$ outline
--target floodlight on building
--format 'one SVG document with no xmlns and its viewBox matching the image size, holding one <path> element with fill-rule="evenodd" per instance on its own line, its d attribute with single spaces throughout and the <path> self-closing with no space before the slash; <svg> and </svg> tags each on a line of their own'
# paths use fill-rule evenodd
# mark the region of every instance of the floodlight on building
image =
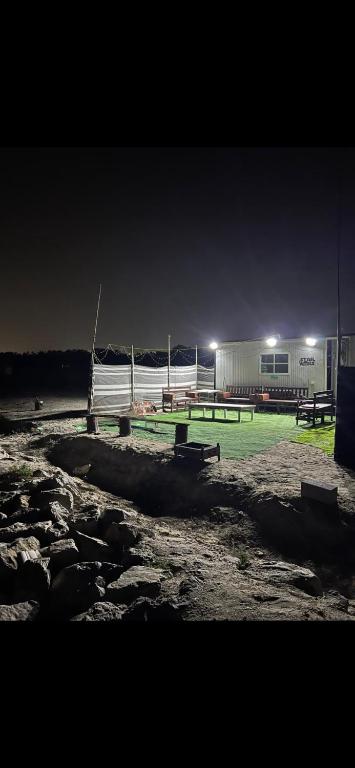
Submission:
<svg viewBox="0 0 355 768">
<path fill-rule="evenodd" d="M 270 347 L 274 347 L 277 343 L 277 338 L 276 336 L 272 336 L 266 339 L 266 344 Z"/>
<path fill-rule="evenodd" d="M 306 337 L 305 341 L 307 346 L 313 347 L 316 345 L 317 339 L 313 337 Z"/>
<path fill-rule="evenodd" d="M 209 344 L 210 349 L 215 350 L 219 349 L 218 348 L 218 346 L 217 342 L 213 341 Z"/>
</svg>

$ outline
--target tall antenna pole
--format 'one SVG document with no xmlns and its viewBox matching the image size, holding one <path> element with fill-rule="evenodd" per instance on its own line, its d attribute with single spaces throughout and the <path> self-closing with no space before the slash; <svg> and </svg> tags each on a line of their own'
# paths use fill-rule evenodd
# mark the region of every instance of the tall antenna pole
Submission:
<svg viewBox="0 0 355 768">
<path fill-rule="evenodd" d="M 170 390 L 170 348 L 171 336 L 169 333 L 168 338 L 168 390 Z"/>
<path fill-rule="evenodd" d="M 131 345 L 131 395 L 132 403 L 134 402 L 135 398 L 135 388 L 134 373 L 135 375 L 134 366 L 134 345 Z"/>
<path fill-rule="evenodd" d="M 196 371 L 196 390 L 198 387 L 198 348 L 196 344 L 195 353 Z"/>
<path fill-rule="evenodd" d="M 341 188 L 341 177 L 339 173 L 338 184 L 338 200 L 337 223 L 337 376 L 341 363 L 341 312 L 340 289 L 340 266 L 341 244 L 341 227 L 342 221 L 341 216 L 342 212 L 341 205 L 342 201 Z"/>
<path fill-rule="evenodd" d="M 101 295 L 101 282 L 99 286 L 99 291 L 97 305 L 96 315 L 93 335 L 91 357 L 91 371 L 89 391 L 88 402 L 88 412 L 91 413 L 93 398 L 93 376 L 94 358 L 94 354 L 97 328 L 99 312 L 100 303 Z"/>
</svg>

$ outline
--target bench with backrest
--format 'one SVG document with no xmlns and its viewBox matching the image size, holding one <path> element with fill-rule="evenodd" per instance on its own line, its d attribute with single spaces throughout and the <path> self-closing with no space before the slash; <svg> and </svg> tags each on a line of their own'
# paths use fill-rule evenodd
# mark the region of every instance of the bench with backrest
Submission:
<svg viewBox="0 0 355 768">
<path fill-rule="evenodd" d="M 324 417 L 329 414 L 332 422 L 333 421 L 335 410 L 335 405 L 334 390 L 325 390 L 323 391 L 315 392 L 312 399 L 305 399 L 297 404 L 296 423 L 298 423 L 301 419 L 312 423 L 314 427 L 316 423 L 316 419 L 320 419 L 322 424 L 324 424 Z"/>
<path fill-rule="evenodd" d="M 162 394 L 162 408 L 163 412 L 169 411 L 170 412 L 181 410 L 186 410 L 187 404 L 192 400 L 198 399 L 195 391 L 184 388 L 174 388 L 170 387 L 169 389 L 163 387 Z"/>
<path fill-rule="evenodd" d="M 303 399 L 308 398 L 308 387 L 279 387 L 255 385 L 227 385 L 226 390 L 220 397 L 220 402 L 248 402 L 246 401 L 254 402 L 257 406 L 257 410 L 264 409 L 275 409 L 279 412 L 283 409 L 297 408 L 298 402 Z"/>
</svg>

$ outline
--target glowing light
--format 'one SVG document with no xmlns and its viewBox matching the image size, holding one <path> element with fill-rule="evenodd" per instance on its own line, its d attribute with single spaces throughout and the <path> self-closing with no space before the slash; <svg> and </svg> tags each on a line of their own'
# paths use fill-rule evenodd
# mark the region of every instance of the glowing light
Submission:
<svg viewBox="0 0 355 768">
<path fill-rule="evenodd" d="M 210 349 L 215 350 L 219 349 L 218 348 L 218 346 L 217 342 L 213 341 L 209 344 Z"/>
<path fill-rule="evenodd" d="M 266 344 L 270 347 L 274 347 L 277 343 L 277 338 L 274 336 L 272 336 L 266 339 Z"/>
<path fill-rule="evenodd" d="M 316 338 L 312 337 L 307 337 L 305 340 L 307 346 L 314 347 L 316 344 Z"/>
</svg>

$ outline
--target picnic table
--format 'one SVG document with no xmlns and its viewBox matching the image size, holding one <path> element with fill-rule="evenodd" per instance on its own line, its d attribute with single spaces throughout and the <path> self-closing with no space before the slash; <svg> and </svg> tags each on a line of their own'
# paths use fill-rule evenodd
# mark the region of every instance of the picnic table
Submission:
<svg viewBox="0 0 355 768">
<path fill-rule="evenodd" d="M 229 404 L 223 403 L 207 402 L 203 401 L 202 403 L 194 402 L 188 402 L 188 418 L 191 419 L 191 414 L 194 409 L 203 410 L 203 418 L 206 418 L 206 411 L 207 409 L 212 411 L 212 420 L 216 419 L 215 418 L 215 410 L 224 410 L 224 416 L 225 420 L 227 411 L 236 411 L 238 414 L 238 422 L 240 422 L 240 416 L 242 411 L 247 411 L 251 413 L 251 419 L 252 421 L 255 409 L 255 404 Z"/>
</svg>

